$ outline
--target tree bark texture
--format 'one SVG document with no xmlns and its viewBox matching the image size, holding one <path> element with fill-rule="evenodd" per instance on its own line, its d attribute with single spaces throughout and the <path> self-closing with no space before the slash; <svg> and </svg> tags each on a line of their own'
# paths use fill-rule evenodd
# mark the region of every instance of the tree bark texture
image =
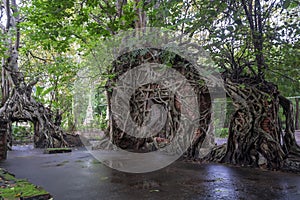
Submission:
<svg viewBox="0 0 300 200">
<path fill-rule="evenodd" d="M 256 84 L 248 79 L 243 81 L 243 83 L 236 83 L 226 80 L 226 89 L 228 96 L 232 99 L 235 106 L 235 112 L 231 117 L 228 140 L 227 144 L 221 146 L 215 147 L 211 153 L 205 159 L 239 165 L 253 166 L 254 167 L 263 166 L 270 169 L 288 169 L 287 163 L 290 156 L 294 154 L 294 160 L 300 156 L 299 147 L 296 142 L 294 133 L 293 110 L 292 103 L 287 99 L 279 94 L 276 86 L 267 82 Z M 282 106 L 286 119 L 286 130 L 282 130 L 278 114 L 279 106 Z"/>
<path fill-rule="evenodd" d="M 179 125 L 181 109 L 181 104 L 178 100 L 175 94 L 168 89 L 154 83 L 146 84 L 136 89 L 130 100 L 130 116 L 137 125 L 141 126 L 149 114 L 149 110 L 153 104 L 165 105 L 168 111 L 166 123 L 162 130 L 153 137 L 143 138 L 139 138 L 131 136 L 119 129 L 113 116 L 110 114 L 108 133 L 111 142 L 121 148 L 138 152 L 147 152 L 155 150 L 158 146 L 148 145 L 153 143 L 157 144 L 164 143 L 168 144 L 175 135 Z M 197 158 L 198 156 L 199 149 L 205 138 L 211 118 L 211 101 L 209 92 L 207 86 L 204 84 L 199 84 L 200 76 L 190 63 L 177 55 L 171 60 L 172 68 L 174 69 L 186 78 L 191 86 L 193 87 L 198 100 L 198 106 L 200 114 L 200 121 L 191 141 L 191 145 L 185 155 L 191 158 Z M 163 50 L 153 49 L 147 49 L 148 53 L 142 53 L 138 50 L 130 52 L 119 57 L 113 66 L 112 74 L 116 74 L 116 76 L 108 81 L 106 85 L 107 89 L 109 108 L 111 113 L 111 102 L 113 90 L 111 90 L 120 76 L 129 70 L 141 65 L 144 63 L 151 63 L 164 64 L 167 56 Z"/>
</svg>

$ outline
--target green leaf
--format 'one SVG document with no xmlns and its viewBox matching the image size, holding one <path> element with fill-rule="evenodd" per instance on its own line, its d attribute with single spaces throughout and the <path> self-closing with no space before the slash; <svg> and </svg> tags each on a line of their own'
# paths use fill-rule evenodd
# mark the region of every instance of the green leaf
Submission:
<svg viewBox="0 0 300 200">
<path fill-rule="evenodd" d="M 234 30 L 233 26 L 229 26 L 228 28 L 227 26 L 227 30 L 231 32 Z"/>
<path fill-rule="evenodd" d="M 286 9 L 288 8 L 291 3 L 291 0 L 285 0 L 283 3 L 283 8 Z"/>
<path fill-rule="evenodd" d="M 149 192 L 152 192 L 150 193 L 155 192 L 160 192 L 160 190 L 156 189 L 152 189 L 154 190 L 149 190 Z"/>
<path fill-rule="evenodd" d="M 42 92 L 40 96 L 43 97 L 48 94 L 56 88 L 53 86 L 52 86 L 48 88 Z"/>
<path fill-rule="evenodd" d="M 42 92 L 44 89 L 44 87 L 38 86 L 36 86 L 36 96 L 40 96 Z"/>
<path fill-rule="evenodd" d="M 101 181 L 102 179 L 103 181 L 108 179 L 108 177 L 101 177 Z"/>
</svg>

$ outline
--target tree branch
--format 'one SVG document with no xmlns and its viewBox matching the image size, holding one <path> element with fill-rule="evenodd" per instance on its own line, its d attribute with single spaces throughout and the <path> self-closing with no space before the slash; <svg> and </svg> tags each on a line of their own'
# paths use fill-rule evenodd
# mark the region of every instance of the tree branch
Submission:
<svg viewBox="0 0 300 200">
<path fill-rule="evenodd" d="M 274 0 L 270 5 L 266 11 L 266 16 L 265 14 L 264 19 L 270 19 L 269 18 L 269 17 L 273 8 L 274 7 L 277 0 Z M 264 26 L 267 20 L 266 20 L 263 22 L 263 26 Z"/>
<path fill-rule="evenodd" d="M 20 16 L 19 18 L 18 8 L 16 2 L 16 0 L 11 0 L 11 6 L 12 4 L 11 8 L 13 13 L 12 13 L 14 16 L 14 24 L 15 22 L 14 26 L 16 29 L 16 33 L 15 48 L 16 52 L 19 48 L 20 42 L 20 28 L 18 26 L 19 21 L 20 19 L 19 20 Z"/>
<path fill-rule="evenodd" d="M 42 58 L 35 55 L 29 50 L 27 52 L 34 58 L 45 62 L 45 63 L 49 61 L 53 61 L 54 60 L 46 59 Z"/>
<path fill-rule="evenodd" d="M 6 19 L 7 17 L 6 21 L 7 19 L 6 24 L 6 31 L 8 31 L 10 27 L 11 16 L 10 11 L 10 7 L 9 0 L 3 0 L 4 7 L 6 12 Z"/>
</svg>

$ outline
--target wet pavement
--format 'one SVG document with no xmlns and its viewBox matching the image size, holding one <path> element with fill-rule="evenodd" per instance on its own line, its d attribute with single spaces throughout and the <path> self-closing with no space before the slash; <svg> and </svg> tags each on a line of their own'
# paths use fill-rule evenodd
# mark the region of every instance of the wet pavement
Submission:
<svg viewBox="0 0 300 200">
<path fill-rule="evenodd" d="M 257 169 L 241 168 L 217 164 L 195 164 L 178 161 L 163 169 L 154 172 L 143 174 L 132 174 L 120 172 L 107 167 L 96 160 L 84 149 L 75 150 L 71 153 L 59 154 L 43 154 L 41 149 L 32 149 L 25 147 L 23 148 L 17 148 L 8 154 L 8 159 L 0 163 L 0 167 L 4 168 L 15 174 L 17 178 L 26 178 L 33 183 L 43 187 L 53 195 L 54 199 L 63 200 L 121 200 L 150 199 L 161 200 L 170 199 L 174 200 L 189 199 L 259 199 L 300 199 L 300 175 L 278 172 L 264 171 Z"/>
</svg>

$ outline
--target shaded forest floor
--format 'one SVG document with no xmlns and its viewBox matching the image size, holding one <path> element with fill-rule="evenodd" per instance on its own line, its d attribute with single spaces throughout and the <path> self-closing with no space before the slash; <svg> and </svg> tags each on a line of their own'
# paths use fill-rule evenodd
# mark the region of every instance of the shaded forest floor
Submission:
<svg viewBox="0 0 300 200">
<path fill-rule="evenodd" d="M 109 168 L 93 158 L 84 148 L 76 149 L 71 153 L 59 154 L 43 154 L 43 150 L 37 149 L 20 148 L 8 153 L 8 159 L 0 164 L 0 166 L 15 174 L 17 178 L 26 178 L 33 183 L 41 186 L 53 195 L 55 199 L 73 200 L 78 199 L 189 199 L 300 199 L 300 175 L 281 172 L 264 171 L 258 169 L 242 168 L 218 164 L 195 164 L 178 161 L 161 170 L 145 174 L 133 174 L 123 173 Z"/>
</svg>

